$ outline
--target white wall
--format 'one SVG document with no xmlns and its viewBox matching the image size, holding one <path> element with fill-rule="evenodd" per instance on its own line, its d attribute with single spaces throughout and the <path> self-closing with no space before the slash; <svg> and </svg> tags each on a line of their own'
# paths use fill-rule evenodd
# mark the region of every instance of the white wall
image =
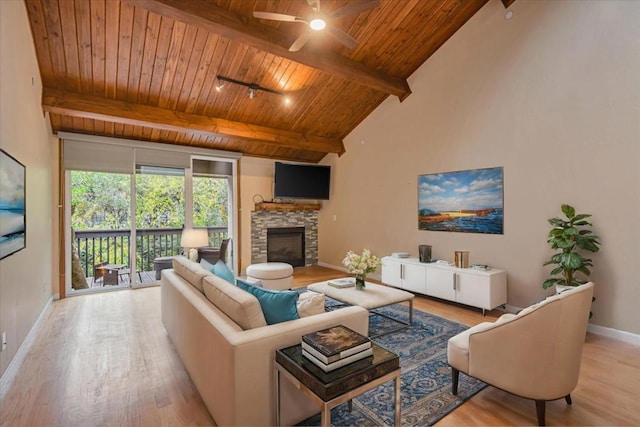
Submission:
<svg viewBox="0 0 640 427">
<path fill-rule="evenodd" d="M 25 6 L 22 1 L 0 1 L 0 147 L 26 166 L 26 198 L 27 240 L 25 249 L 0 261 L 0 331 L 6 331 L 8 344 L 6 350 L 0 354 L 0 375 L 3 374 L 49 299 L 52 287 L 52 199 L 51 170 L 52 154 L 50 136 L 40 105 L 42 87 Z"/>
<path fill-rule="evenodd" d="M 579 212 L 593 214 L 594 229 L 602 238 L 602 251 L 593 257 L 597 301 L 593 304 L 594 324 L 640 334 L 640 277 L 637 266 L 640 255 L 640 23 L 640 1 L 516 1 L 510 9 L 515 13 L 512 20 L 504 20 L 505 9 L 499 0 L 492 0 L 409 79 L 413 94 L 402 103 L 390 97 L 345 139 L 346 153 L 342 157 L 328 156 L 323 163 L 333 164 L 333 193 L 320 214 L 320 262 L 338 266 L 347 250 L 369 248 L 380 255 L 402 250 L 416 254 L 418 244 L 432 244 L 435 257 L 452 261 L 454 249 L 469 249 L 471 263 L 484 263 L 508 270 L 508 304 L 523 307 L 540 299 L 547 293 L 540 288 L 550 269 L 541 265 L 553 252 L 546 246 L 547 218 L 560 215 L 561 203 L 573 204 Z M 505 185 L 504 235 L 417 231 L 417 175 L 489 167 L 504 166 Z"/>
</svg>

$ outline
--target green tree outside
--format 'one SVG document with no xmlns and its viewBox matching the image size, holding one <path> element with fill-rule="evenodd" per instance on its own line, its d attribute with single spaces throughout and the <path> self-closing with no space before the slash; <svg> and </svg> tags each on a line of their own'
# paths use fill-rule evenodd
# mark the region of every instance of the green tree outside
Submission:
<svg viewBox="0 0 640 427">
<path fill-rule="evenodd" d="M 129 265 L 129 231 L 131 227 L 130 213 L 131 176 L 127 174 L 75 171 L 71 171 L 71 204 L 72 214 L 71 223 L 74 231 L 102 230 L 118 230 L 119 237 L 81 241 L 78 248 L 78 254 L 83 265 L 91 266 L 100 261 Z M 149 229 L 183 228 L 185 221 L 185 211 L 184 176 L 144 174 L 136 174 L 136 221 L 138 230 Z M 195 227 L 226 227 L 228 223 L 228 182 L 226 178 L 203 177 L 193 177 L 193 223 Z M 149 271 L 153 269 L 152 263 L 154 254 L 175 255 L 179 249 L 179 235 L 161 238 L 154 236 L 144 237 L 141 231 L 137 243 L 137 264 L 142 271 Z M 86 271 L 88 276 L 94 275 L 92 271 Z"/>
</svg>

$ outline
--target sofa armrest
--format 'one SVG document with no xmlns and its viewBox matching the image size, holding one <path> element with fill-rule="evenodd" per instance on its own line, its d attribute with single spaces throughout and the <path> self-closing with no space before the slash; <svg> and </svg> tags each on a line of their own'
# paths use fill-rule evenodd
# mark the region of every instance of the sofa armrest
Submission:
<svg viewBox="0 0 640 427">
<path fill-rule="evenodd" d="M 251 424 L 268 416 L 273 425 L 275 423 L 274 398 L 275 381 L 274 364 L 275 350 L 300 343 L 302 335 L 326 328 L 342 324 L 364 335 L 368 335 L 368 311 L 361 307 L 353 306 L 295 320 L 232 334 L 229 340 L 234 349 L 234 365 L 236 369 L 234 375 L 236 394 L 243 396 L 244 402 L 270 402 L 267 404 L 254 407 L 254 411 L 268 411 L 267 413 L 255 414 L 256 418 L 247 418 L 241 422 Z M 294 424 L 318 412 L 318 406 L 314 404 L 287 381 L 281 381 L 282 422 L 286 425 Z"/>
</svg>

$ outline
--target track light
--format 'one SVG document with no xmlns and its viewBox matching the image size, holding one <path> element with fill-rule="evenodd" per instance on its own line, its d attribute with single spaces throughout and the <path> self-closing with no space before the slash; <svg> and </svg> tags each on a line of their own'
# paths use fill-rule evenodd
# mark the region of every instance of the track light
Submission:
<svg viewBox="0 0 640 427">
<path fill-rule="evenodd" d="M 267 88 L 261 86 L 256 83 L 248 83 L 241 81 L 222 76 L 216 76 L 217 83 L 215 86 L 215 90 L 220 93 L 226 82 L 240 85 L 248 88 L 247 94 L 249 99 L 254 99 L 257 95 L 259 91 L 267 92 L 272 94 L 279 95 L 284 97 L 284 104 L 288 106 L 291 102 L 290 98 L 283 93 L 278 91 Z"/>
</svg>

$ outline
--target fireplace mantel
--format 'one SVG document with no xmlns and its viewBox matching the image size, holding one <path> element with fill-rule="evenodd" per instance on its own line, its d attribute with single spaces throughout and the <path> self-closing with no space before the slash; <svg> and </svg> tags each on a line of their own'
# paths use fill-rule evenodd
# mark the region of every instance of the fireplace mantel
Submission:
<svg viewBox="0 0 640 427">
<path fill-rule="evenodd" d="M 315 211 L 320 210 L 321 204 L 308 204 L 286 203 L 266 203 L 255 203 L 255 211 Z"/>
</svg>

